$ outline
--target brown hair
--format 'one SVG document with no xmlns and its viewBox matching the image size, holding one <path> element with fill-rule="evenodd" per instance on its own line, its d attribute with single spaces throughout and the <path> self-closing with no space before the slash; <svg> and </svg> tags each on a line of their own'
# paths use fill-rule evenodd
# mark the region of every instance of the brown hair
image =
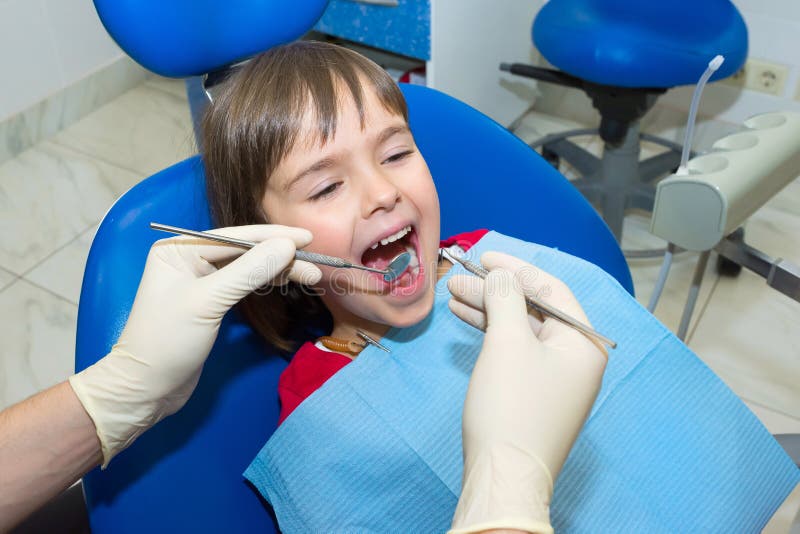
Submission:
<svg viewBox="0 0 800 534">
<path fill-rule="evenodd" d="M 206 173 L 208 198 L 215 225 L 221 227 L 267 223 L 269 215 L 262 212 L 262 202 L 268 179 L 302 134 L 302 120 L 310 107 L 317 124 L 316 139 L 321 147 L 335 135 L 341 100 L 338 91 L 345 86 L 349 91 L 364 126 L 364 96 L 362 84 L 365 79 L 387 110 L 408 120 L 406 103 L 400 89 L 383 69 L 358 53 L 332 44 L 309 41 L 300 41 L 274 48 L 253 58 L 228 80 L 207 110 L 202 123 L 202 152 Z M 291 282 L 288 287 L 263 294 L 252 293 L 239 304 L 239 309 L 259 334 L 277 348 L 288 351 L 295 347 L 298 328 L 326 312 L 318 297 Z"/>
</svg>

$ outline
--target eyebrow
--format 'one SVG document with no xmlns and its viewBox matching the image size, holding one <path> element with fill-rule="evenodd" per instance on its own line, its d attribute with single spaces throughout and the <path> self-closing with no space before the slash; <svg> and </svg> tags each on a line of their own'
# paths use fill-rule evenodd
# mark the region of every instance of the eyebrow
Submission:
<svg viewBox="0 0 800 534">
<path fill-rule="evenodd" d="M 335 163 L 335 159 L 332 157 L 326 157 L 316 162 L 309 167 L 303 170 L 284 186 L 284 191 L 288 192 L 302 179 L 309 175 L 322 170 L 333 167 Z"/>
<path fill-rule="evenodd" d="M 401 125 L 390 126 L 385 129 L 377 136 L 376 140 L 376 144 L 380 144 L 384 142 L 393 136 L 400 133 L 410 133 L 410 130 L 407 124 L 403 124 Z"/>
<path fill-rule="evenodd" d="M 283 187 L 284 191 L 288 192 L 301 180 L 307 176 L 319 171 L 333 167 L 336 162 L 336 157 L 326 157 L 314 163 L 300 172 Z M 406 123 L 401 125 L 389 126 L 376 136 L 375 144 L 380 145 L 395 135 L 402 133 L 410 133 L 410 129 Z"/>
</svg>

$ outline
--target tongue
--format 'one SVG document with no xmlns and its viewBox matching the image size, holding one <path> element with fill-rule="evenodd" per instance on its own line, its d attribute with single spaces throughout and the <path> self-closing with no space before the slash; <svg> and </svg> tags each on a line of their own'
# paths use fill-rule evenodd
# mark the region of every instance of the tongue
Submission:
<svg viewBox="0 0 800 534">
<path fill-rule="evenodd" d="M 368 267 L 379 269 L 385 269 L 391 261 L 398 255 L 406 251 L 404 240 L 398 240 L 384 245 L 380 245 L 375 249 L 369 249 L 362 255 L 362 264 Z"/>
</svg>

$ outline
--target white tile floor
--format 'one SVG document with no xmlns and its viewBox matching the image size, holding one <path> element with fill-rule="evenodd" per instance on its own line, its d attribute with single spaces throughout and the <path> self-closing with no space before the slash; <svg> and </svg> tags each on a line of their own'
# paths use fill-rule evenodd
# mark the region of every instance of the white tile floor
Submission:
<svg viewBox="0 0 800 534">
<path fill-rule="evenodd" d="M 84 263 L 98 223 L 115 198 L 143 178 L 195 152 L 190 118 L 182 83 L 153 78 L 81 120 L 51 139 L 0 165 L 0 340 L 0 409 L 65 378 L 72 371 L 78 299 Z M 773 433 L 800 432 L 800 304 L 772 291 L 757 277 L 746 272 L 736 279 L 719 278 L 709 266 L 690 332 L 689 345 L 744 399 Z M 747 225 L 748 241 L 771 255 L 784 257 L 800 264 L 800 182 L 796 181 L 757 213 Z M 670 328 L 676 329 L 696 257 L 686 253 L 677 257 L 656 315 Z M 630 262 L 639 300 L 647 303 L 659 266 L 658 260 L 638 260 Z M 569 121 L 535 113 L 525 120 L 519 133 L 527 138 L 572 127 Z M 626 220 L 625 247 L 643 247 L 659 243 L 646 232 L 647 224 L 642 218 Z M 791 502 L 781 509 L 766 532 L 787 532 L 800 502 L 800 491 L 795 491 Z M 586 144 L 598 151 L 598 140 L 586 137 Z"/>
</svg>

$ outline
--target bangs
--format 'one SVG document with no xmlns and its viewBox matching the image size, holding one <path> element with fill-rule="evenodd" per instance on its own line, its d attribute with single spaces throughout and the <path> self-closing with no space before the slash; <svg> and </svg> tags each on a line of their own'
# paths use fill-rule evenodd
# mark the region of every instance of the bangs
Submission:
<svg viewBox="0 0 800 534">
<path fill-rule="evenodd" d="M 350 100 L 355 106 L 360 119 L 361 128 L 365 128 L 365 113 L 364 106 L 365 84 L 371 85 L 366 90 L 371 90 L 388 113 L 402 117 L 408 123 L 408 116 L 405 100 L 398 86 L 382 68 L 363 57 L 349 50 L 342 48 L 335 51 L 343 56 L 341 61 L 332 61 L 329 56 L 312 62 L 297 70 L 298 78 L 295 83 L 303 90 L 294 93 L 294 98 L 289 107 L 291 115 L 301 118 L 312 109 L 311 123 L 315 125 L 314 139 L 304 140 L 309 143 L 318 143 L 321 147 L 335 136 L 340 113 Z M 287 131 L 290 146 L 302 133 L 299 126 L 292 131 Z"/>
</svg>

